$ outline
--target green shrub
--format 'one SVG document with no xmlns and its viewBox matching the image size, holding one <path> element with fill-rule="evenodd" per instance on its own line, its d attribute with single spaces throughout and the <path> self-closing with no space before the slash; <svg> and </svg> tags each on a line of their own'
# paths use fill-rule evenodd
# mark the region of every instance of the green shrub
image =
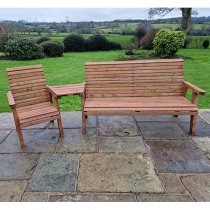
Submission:
<svg viewBox="0 0 210 210">
<path fill-rule="evenodd" d="M 69 34 L 69 35 L 65 37 L 63 41 L 64 45 L 64 48 L 65 52 L 80 52 L 85 51 L 86 44 L 85 40 L 81 35 L 77 34 Z"/>
<path fill-rule="evenodd" d="M 46 56 L 51 57 L 59 57 L 63 56 L 64 48 L 64 47 L 63 43 L 56 41 L 46 41 L 44 42 L 43 42 L 39 45 L 43 48 L 43 52 Z"/>
<path fill-rule="evenodd" d="M 179 32 L 167 30 L 160 30 L 156 35 L 154 39 L 153 44 L 155 52 L 159 56 L 163 58 L 169 57 L 173 57 L 180 48 L 183 47 L 184 43 L 184 34 L 183 32 Z"/>
<path fill-rule="evenodd" d="M 209 40 L 204 40 L 203 43 L 203 48 L 205 49 L 209 47 Z"/>
<path fill-rule="evenodd" d="M 42 47 L 37 44 L 33 39 L 27 38 L 16 38 L 18 39 L 10 40 L 5 44 L 5 52 L 8 57 L 15 60 L 28 60 L 43 58 Z"/>
<path fill-rule="evenodd" d="M 36 40 L 37 45 L 38 44 L 41 44 L 42 42 L 49 41 L 51 39 L 47 36 L 42 36 L 40 37 Z"/>
<path fill-rule="evenodd" d="M 90 51 L 105 51 L 112 50 L 121 49 L 121 45 L 120 44 L 108 41 L 105 37 L 99 34 L 95 35 L 94 35 L 90 37 L 89 38 L 86 42 L 86 49 Z"/>
</svg>

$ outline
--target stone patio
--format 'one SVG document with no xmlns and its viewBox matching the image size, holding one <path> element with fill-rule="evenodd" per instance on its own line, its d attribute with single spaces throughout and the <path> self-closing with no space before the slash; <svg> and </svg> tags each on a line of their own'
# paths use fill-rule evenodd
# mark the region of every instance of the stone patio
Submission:
<svg viewBox="0 0 210 210">
<path fill-rule="evenodd" d="M 22 130 L 27 147 L 23 151 L 19 147 L 19 143 L 11 113 L 0 113 L 0 201 L 45 202 L 61 202 L 65 201 L 74 202 L 100 201 L 115 202 L 150 202 L 160 201 L 177 202 L 210 201 L 210 110 L 200 110 L 197 125 L 197 135 L 193 137 L 189 135 L 189 116 L 181 116 L 177 117 L 169 116 L 110 116 L 88 117 L 87 124 L 87 134 L 83 135 L 81 131 L 81 112 L 61 112 L 65 137 L 60 140 L 56 123 L 45 123 Z"/>
</svg>

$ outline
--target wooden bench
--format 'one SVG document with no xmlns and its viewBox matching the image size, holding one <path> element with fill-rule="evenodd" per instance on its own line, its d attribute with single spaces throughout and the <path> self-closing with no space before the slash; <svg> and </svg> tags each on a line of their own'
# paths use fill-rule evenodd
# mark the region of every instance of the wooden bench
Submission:
<svg viewBox="0 0 210 210">
<path fill-rule="evenodd" d="M 83 100 L 82 115 L 82 121 L 83 131 L 86 132 L 86 117 L 89 115 L 177 115 L 191 115 L 190 126 L 190 133 L 195 136 L 196 116 L 198 112 L 198 95 L 202 95 L 206 92 L 188 82 L 184 81 L 184 63 L 183 59 L 161 59 L 159 60 L 130 61 L 110 62 L 90 62 L 85 64 L 85 88 Z M 188 89 L 192 90 L 192 101 L 188 100 L 185 96 Z"/>
<path fill-rule="evenodd" d="M 51 95 L 48 90 L 46 84 L 45 77 L 42 65 L 36 65 L 32 66 L 28 66 L 12 68 L 7 68 L 8 77 L 11 91 L 9 91 L 7 95 L 9 104 L 12 110 L 19 139 L 21 148 L 24 148 L 24 141 L 21 129 L 22 128 L 34 125 L 41 123 L 46 122 L 57 120 L 59 129 L 60 136 L 63 137 L 63 131 L 58 102 L 58 98 L 55 98 L 55 103 L 53 106 Z"/>
</svg>

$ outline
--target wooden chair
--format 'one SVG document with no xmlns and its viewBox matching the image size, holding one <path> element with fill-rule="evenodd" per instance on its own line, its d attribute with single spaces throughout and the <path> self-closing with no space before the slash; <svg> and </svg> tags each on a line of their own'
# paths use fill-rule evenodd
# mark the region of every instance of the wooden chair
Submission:
<svg viewBox="0 0 210 210">
<path fill-rule="evenodd" d="M 8 68 L 7 70 L 10 87 L 10 90 L 7 95 L 9 104 L 12 110 L 16 127 L 17 132 L 19 137 L 20 145 L 21 148 L 24 148 L 24 141 L 22 133 L 21 128 L 27 127 L 45 122 L 57 120 L 59 129 L 59 133 L 62 138 L 64 136 L 63 131 L 60 113 L 58 102 L 58 98 L 54 98 L 55 102 L 53 106 L 52 99 L 52 95 L 48 91 L 46 84 L 45 77 L 42 65 L 35 65 L 33 66 L 28 66 L 13 68 Z"/>
<path fill-rule="evenodd" d="M 204 95 L 205 91 L 188 82 L 184 81 L 184 63 L 183 59 L 161 59 L 159 60 L 129 61 L 101 62 L 96 62 L 86 63 L 85 78 L 86 76 L 85 88 L 83 100 L 82 115 L 82 121 L 83 131 L 86 132 L 86 117 L 89 115 L 191 115 L 190 128 L 190 133 L 195 136 L 196 122 L 196 118 L 198 111 L 198 95 Z M 188 89 L 192 91 L 192 99 L 191 101 L 186 98 L 186 93 Z"/>
</svg>

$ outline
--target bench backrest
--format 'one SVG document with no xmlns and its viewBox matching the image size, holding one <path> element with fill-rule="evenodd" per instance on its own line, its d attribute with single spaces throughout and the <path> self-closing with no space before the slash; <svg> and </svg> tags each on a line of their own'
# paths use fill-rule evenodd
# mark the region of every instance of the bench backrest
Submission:
<svg viewBox="0 0 210 210">
<path fill-rule="evenodd" d="M 141 97 L 164 96 L 178 96 L 183 95 L 183 81 L 184 63 L 182 59 L 161 59 L 159 60 L 129 61 L 103 62 L 90 62 L 85 64 L 86 96 L 88 98 L 99 97 L 97 98 L 108 97 Z"/>
<path fill-rule="evenodd" d="M 7 71 L 10 85 L 10 89 L 12 93 L 17 106 L 17 107 L 21 107 L 29 105 L 38 104 L 38 103 L 50 101 L 49 93 L 48 92 L 46 86 L 45 76 L 44 74 L 42 65 L 35 65 L 33 66 L 29 66 L 13 68 L 8 68 Z"/>
</svg>

